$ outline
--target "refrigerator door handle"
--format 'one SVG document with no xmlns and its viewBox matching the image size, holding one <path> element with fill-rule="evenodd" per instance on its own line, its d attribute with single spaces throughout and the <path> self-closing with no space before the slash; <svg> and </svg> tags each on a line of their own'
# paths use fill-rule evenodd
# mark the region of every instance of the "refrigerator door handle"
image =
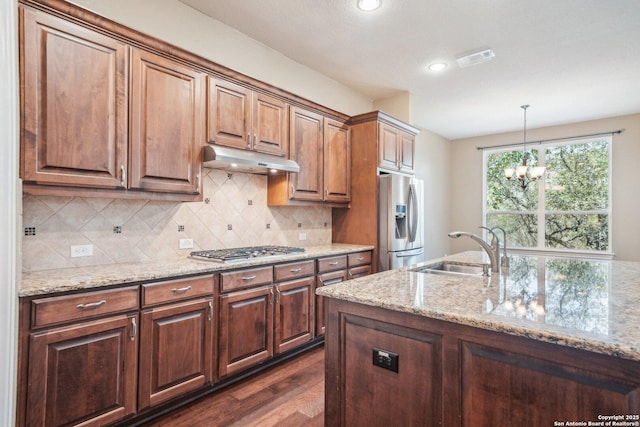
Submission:
<svg viewBox="0 0 640 427">
<path fill-rule="evenodd" d="M 409 240 L 412 244 L 416 239 L 418 220 L 417 209 L 417 199 L 416 192 L 414 184 L 410 184 L 409 189 L 408 205 L 407 214 L 408 218 L 407 218 L 409 229 Z"/>
<path fill-rule="evenodd" d="M 415 257 L 413 256 L 421 255 L 424 253 L 423 250 L 418 251 L 420 252 L 411 252 L 413 253 L 406 255 L 398 254 L 394 255 L 398 258 Z"/>
</svg>

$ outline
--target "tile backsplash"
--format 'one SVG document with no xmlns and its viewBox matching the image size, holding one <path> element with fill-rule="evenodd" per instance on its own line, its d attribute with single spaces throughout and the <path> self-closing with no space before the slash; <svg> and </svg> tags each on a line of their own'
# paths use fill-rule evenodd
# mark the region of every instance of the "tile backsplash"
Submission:
<svg viewBox="0 0 640 427">
<path fill-rule="evenodd" d="M 22 268 L 24 272 L 82 266 L 180 258 L 188 256 L 191 250 L 211 249 L 270 244 L 275 245 L 308 246 L 331 243 L 331 209 L 324 207 L 267 207 L 267 176 L 241 173 L 229 175 L 226 171 L 204 169 L 204 202 L 174 202 L 101 198 L 33 196 L 25 195 L 23 199 L 23 215 Z M 71 245 L 93 245 L 93 256 L 71 258 Z M 179 249 L 180 239 L 193 239 L 193 249 Z M 306 240 L 298 240 L 301 234 L 305 234 Z"/>
</svg>

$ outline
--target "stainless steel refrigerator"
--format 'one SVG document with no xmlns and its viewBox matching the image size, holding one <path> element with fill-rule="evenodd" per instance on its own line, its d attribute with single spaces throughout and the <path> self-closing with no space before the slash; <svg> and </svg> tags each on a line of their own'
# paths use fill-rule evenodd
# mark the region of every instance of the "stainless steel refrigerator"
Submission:
<svg viewBox="0 0 640 427">
<path fill-rule="evenodd" d="M 424 222 L 423 208 L 424 204 L 423 189 L 424 185 L 422 180 L 398 174 L 383 174 L 378 177 L 379 193 L 379 231 L 378 235 L 379 261 L 379 271 L 388 270 L 423 262 L 424 252 L 423 236 Z"/>
</svg>

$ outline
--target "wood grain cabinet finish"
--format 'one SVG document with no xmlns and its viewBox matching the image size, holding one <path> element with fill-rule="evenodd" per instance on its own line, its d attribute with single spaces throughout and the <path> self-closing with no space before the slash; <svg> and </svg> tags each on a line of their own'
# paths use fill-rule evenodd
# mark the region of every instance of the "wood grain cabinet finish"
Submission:
<svg viewBox="0 0 640 427">
<path fill-rule="evenodd" d="M 276 297 L 275 302 L 275 353 L 279 354 L 295 348 L 313 340 L 314 336 L 314 313 L 315 269 L 313 260 L 305 261 L 279 265 L 275 267 L 277 282 L 275 286 Z"/>
<path fill-rule="evenodd" d="M 208 117 L 207 124 L 208 141 L 215 144 L 280 156 L 286 156 L 288 152 L 288 104 L 272 96 L 254 91 L 246 87 L 224 80 L 208 77 Z"/>
<path fill-rule="evenodd" d="M 69 425 L 100 426 L 116 421 L 136 412 L 136 388 L 138 341 L 136 327 L 138 314 L 114 316 L 30 334 L 29 341 L 29 351 L 26 420 L 26 426 L 65 426 Z"/>
<path fill-rule="evenodd" d="M 106 188 L 125 188 L 122 167 L 128 165 L 128 59 L 129 47 L 123 43 L 94 31 L 27 7 L 20 7 L 20 53 L 22 60 L 20 71 L 23 92 L 21 98 L 21 177 L 24 181 L 38 184 Z"/>
<path fill-rule="evenodd" d="M 204 139 L 204 74 L 169 59 L 134 47 L 132 55 L 131 116 L 131 152 L 129 185 L 131 189 L 162 192 L 195 194 L 201 192 L 201 177 L 200 154 Z"/>
<path fill-rule="evenodd" d="M 523 425 L 535 427 L 553 426 L 558 421 L 599 421 L 598 416 L 606 414 L 632 415 L 640 413 L 640 362 L 568 347 L 384 309 L 332 299 L 325 301 L 327 308 L 325 424 L 335 426 L 366 425 L 411 425 L 482 426 Z M 373 364 L 374 348 L 398 355 L 398 373 Z M 389 396 L 393 396 L 393 404 L 388 404 Z"/>
<path fill-rule="evenodd" d="M 350 131 L 347 123 L 332 119 L 300 107 L 290 106 L 290 158 L 299 164 L 300 172 L 268 176 L 268 202 L 269 206 L 316 204 L 320 203 L 340 205 L 349 203 L 351 196 L 351 158 Z"/>
<path fill-rule="evenodd" d="M 224 377 L 241 371 L 273 357 L 273 339 L 274 335 L 273 320 L 273 311 L 274 291 L 272 286 L 264 286 L 258 288 L 228 293 L 220 295 L 219 370 L 220 377 Z"/>
<path fill-rule="evenodd" d="M 414 173 L 414 156 L 415 136 L 388 124 L 384 123 L 379 123 L 378 165 L 380 168 L 408 173 Z"/>
<path fill-rule="evenodd" d="M 141 316 L 138 400 L 139 410 L 143 410 L 207 385 L 213 381 L 212 369 L 215 354 L 213 350 L 213 328 L 214 316 L 213 299 L 209 297 L 143 310 Z"/>
</svg>

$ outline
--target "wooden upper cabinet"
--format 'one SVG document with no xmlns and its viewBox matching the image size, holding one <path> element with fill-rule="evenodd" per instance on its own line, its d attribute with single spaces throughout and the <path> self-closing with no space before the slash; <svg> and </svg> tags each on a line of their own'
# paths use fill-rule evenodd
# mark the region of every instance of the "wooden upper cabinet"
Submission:
<svg viewBox="0 0 640 427">
<path fill-rule="evenodd" d="M 208 77 L 208 141 L 215 144 L 280 156 L 286 156 L 288 149 L 288 104 L 274 97 L 253 91 L 245 87 L 224 80 L 220 80 Z"/>
<path fill-rule="evenodd" d="M 193 69 L 158 55 L 134 48 L 132 53 L 130 189 L 182 193 L 199 193 L 201 185 L 200 154 L 204 140 L 204 75 Z"/>
<path fill-rule="evenodd" d="M 378 166 L 381 168 L 397 171 L 412 173 L 414 172 L 414 158 L 415 136 L 383 122 L 379 123 Z"/>
<path fill-rule="evenodd" d="M 21 138 L 21 177 L 28 183 L 105 188 L 124 187 L 121 165 L 127 165 L 127 113 L 128 47 L 123 43 L 80 26 L 29 8 L 20 7 L 21 29 L 20 46 L 21 64 L 21 84 L 24 89 L 21 104 L 22 133 Z"/>
<path fill-rule="evenodd" d="M 348 202 L 350 198 L 351 178 L 350 180 L 351 166 L 351 161 L 350 136 L 349 127 L 344 123 L 335 120 L 325 119 L 324 126 L 324 172 L 325 200 L 329 201 L 344 202 Z"/>
<path fill-rule="evenodd" d="M 298 163 L 300 167 L 300 172 L 289 175 L 291 180 L 290 193 L 290 198 L 297 200 L 322 201 L 324 197 L 324 142 L 323 138 L 324 124 L 324 117 L 320 115 L 298 107 L 291 107 L 290 114 L 291 137 L 290 142 L 290 158 Z"/>
</svg>

